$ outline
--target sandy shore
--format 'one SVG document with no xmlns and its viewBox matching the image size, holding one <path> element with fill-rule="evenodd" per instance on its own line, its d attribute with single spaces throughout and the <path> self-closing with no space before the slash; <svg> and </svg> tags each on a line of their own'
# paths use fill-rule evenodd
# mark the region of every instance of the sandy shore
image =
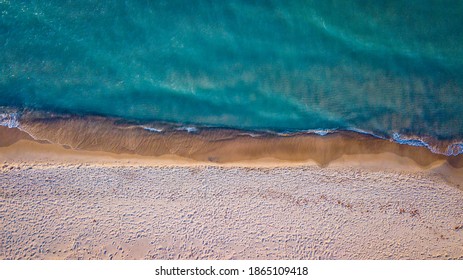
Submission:
<svg viewBox="0 0 463 280">
<path fill-rule="evenodd" d="M 371 153 L 351 153 L 308 156 L 304 154 L 297 160 L 287 161 L 288 150 L 273 150 L 246 158 L 226 157 L 228 149 L 239 147 L 249 152 L 251 144 L 221 141 L 212 151 L 209 146 L 187 158 L 177 151 L 155 155 L 132 152 L 124 153 L 93 149 L 84 142 L 80 145 L 89 149 L 65 148 L 75 140 L 65 140 L 65 128 L 53 136 L 61 139 L 60 145 L 34 140 L 30 135 L 16 129 L 0 128 L 0 216 L 0 259 L 377 259 L 463 259 L 463 200 L 461 160 L 431 154 L 420 148 L 406 148 L 396 144 L 376 142 L 375 146 L 384 148 Z M 363 149 L 361 145 L 347 146 L 348 136 L 342 145 L 343 151 Z M 273 147 L 293 148 L 285 143 L 276 146 L 272 141 Z M 36 134 L 50 133 L 36 127 Z M 215 150 L 217 160 L 208 160 Z M 98 143 L 100 148 L 113 142 Z M 321 145 L 316 138 L 312 143 Z"/>
</svg>

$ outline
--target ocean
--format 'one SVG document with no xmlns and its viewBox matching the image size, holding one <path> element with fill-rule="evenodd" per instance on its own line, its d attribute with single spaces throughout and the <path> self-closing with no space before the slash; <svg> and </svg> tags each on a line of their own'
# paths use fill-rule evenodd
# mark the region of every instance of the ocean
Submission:
<svg viewBox="0 0 463 280">
<path fill-rule="evenodd" d="M 339 130 L 349 130 L 373 135 L 403 144 L 428 147 L 432 150 L 433 141 L 451 143 L 442 153 L 455 155 L 463 152 L 463 1 L 428 0 L 348 1 L 130 1 L 14 1 L 0 0 L 0 112 L 0 124 L 11 126 L 20 125 L 22 112 L 40 112 L 53 115 L 65 114 L 109 117 L 140 123 L 166 122 L 182 125 L 193 132 L 202 127 L 213 127 L 284 133 L 314 132 L 322 134 Z"/>
</svg>

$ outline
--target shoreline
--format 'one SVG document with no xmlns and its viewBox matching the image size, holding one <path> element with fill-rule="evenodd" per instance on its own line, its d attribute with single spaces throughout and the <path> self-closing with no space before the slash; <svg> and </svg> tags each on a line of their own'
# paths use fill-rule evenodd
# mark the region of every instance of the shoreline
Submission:
<svg viewBox="0 0 463 280">
<path fill-rule="evenodd" d="M 151 122 L 136 120 L 127 120 L 115 117 L 108 116 L 88 115 L 84 116 L 69 114 L 58 114 L 41 111 L 29 111 L 17 112 L 16 110 L 5 107 L 3 113 L 0 113 L 0 127 L 17 128 L 30 134 L 35 132 L 26 130 L 41 124 L 45 126 L 51 126 L 52 129 L 60 129 L 60 126 L 69 125 L 81 130 L 82 124 L 95 123 L 102 126 L 111 127 L 120 132 L 123 130 L 126 135 L 128 130 L 136 131 L 142 129 L 147 133 L 168 136 L 174 134 L 181 134 L 183 133 L 203 135 L 206 140 L 212 141 L 229 140 L 240 137 L 247 137 L 263 139 L 266 138 L 319 137 L 339 136 L 343 137 L 347 136 L 361 140 L 373 138 L 407 146 L 418 147 L 424 147 L 434 154 L 449 156 L 449 157 L 463 155 L 463 138 L 447 139 L 439 139 L 432 136 L 401 134 L 396 132 L 388 136 L 353 128 L 321 129 L 295 130 L 285 131 L 266 129 L 250 129 L 190 124 L 175 123 L 163 121 L 157 121 Z"/>
<path fill-rule="evenodd" d="M 410 158 L 421 166 L 426 166 L 437 160 L 444 160 L 457 169 L 463 166 L 463 154 L 456 154 L 447 155 L 441 152 L 434 152 L 453 145 L 458 149 L 458 141 L 440 141 L 432 147 L 418 144 L 406 144 L 367 133 L 348 130 L 339 130 L 315 132 L 300 132 L 282 133 L 206 127 L 201 128 L 161 123 L 157 123 L 157 128 L 132 123 L 113 118 L 89 116 L 83 117 L 68 115 L 49 115 L 45 116 L 41 113 L 27 113 L 21 117 L 15 116 L 11 118 L 3 116 L 3 124 L 0 128 L 0 147 L 7 146 L 20 140 L 34 140 L 40 143 L 57 144 L 74 150 L 101 151 L 119 154 L 133 154 L 145 156 L 157 156 L 172 154 L 199 161 L 223 163 L 264 158 L 268 157 L 288 161 L 298 161 L 313 160 L 323 166 L 344 155 L 391 153 Z M 412 142 L 422 140 L 399 140 Z M 230 157 L 232 151 L 235 155 Z"/>
</svg>

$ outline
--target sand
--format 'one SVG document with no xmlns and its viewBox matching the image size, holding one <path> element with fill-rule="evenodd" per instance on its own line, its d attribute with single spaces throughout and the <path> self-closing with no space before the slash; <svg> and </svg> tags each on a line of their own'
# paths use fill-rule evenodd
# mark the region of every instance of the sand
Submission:
<svg viewBox="0 0 463 280">
<path fill-rule="evenodd" d="M 151 155 L 130 151 L 126 153 L 94 148 L 80 149 L 65 142 L 51 144 L 35 140 L 28 134 L 15 129 L 0 128 L 2 137 L 0 143 L 0 259 L 463 259 L 463 198 L 461 161 L 422 153 L 423 149 L 409 150 L 384 143 L 374 142 L 387 150 L 377 150 L 373 153 L 342 153 L 324 162 L 319 155 L 290 160 L 288 149 L 245 158 L 227 155 L 227 149 L 236 146 L 232 140 L 214 150 L 223 160 L 210 161 L 210 148 L 187 158 L 176 152 Z M 355 149 L 343 143 L 343 151 Z M 251 148 L 240 142 L 239 147 Z"/>
<path fill-rule="evenodd" d="M 463 192 L 447 184 L 441 177 L 421 172 L 376 172 L 353 168 L 307 166 L 286 168 L 256 168 L 201 166 L 129 166 L 24 164 L 12 166 L 5 164 L 0 175 L 1 192 L 0 197 L 0 256 L 4 259 L 436 259 L 463 259 Z"/>
</svg>

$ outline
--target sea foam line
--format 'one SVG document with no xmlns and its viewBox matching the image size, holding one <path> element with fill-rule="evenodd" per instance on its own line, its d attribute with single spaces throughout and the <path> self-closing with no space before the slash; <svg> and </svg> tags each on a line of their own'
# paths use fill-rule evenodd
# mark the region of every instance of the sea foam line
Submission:
<svg viewBox="0 0 463 280">
<path fill-rule="evenodd" d="M 0 124 L 1 126 L 5 126 L 9 128 L 18 128 L 19 126 L 19 113 L 0 113 Z"/>
<path fill-rule="evenodd" d="M 459 142 L 453 143 L 448 145 L 445 152 L 432 145 L 431 145 L 422 139 L 418 138 L 404 136 L 398 133 L 393 133 L 392 140 L 393 141 L 400 144 L 411 145 L 409 146 L 425 147 L 435 154 L 440 154 L 448 156 L 456 156 L 460 154 L 463 154 L 463 143 Z"/>
<path fill-rule="evenodd" d="M 144 129 L 151 132 L 159 133 L 163 132 L 163 129 L 161 129 L 145 126 L 140 126 Z"/>
</svg>

